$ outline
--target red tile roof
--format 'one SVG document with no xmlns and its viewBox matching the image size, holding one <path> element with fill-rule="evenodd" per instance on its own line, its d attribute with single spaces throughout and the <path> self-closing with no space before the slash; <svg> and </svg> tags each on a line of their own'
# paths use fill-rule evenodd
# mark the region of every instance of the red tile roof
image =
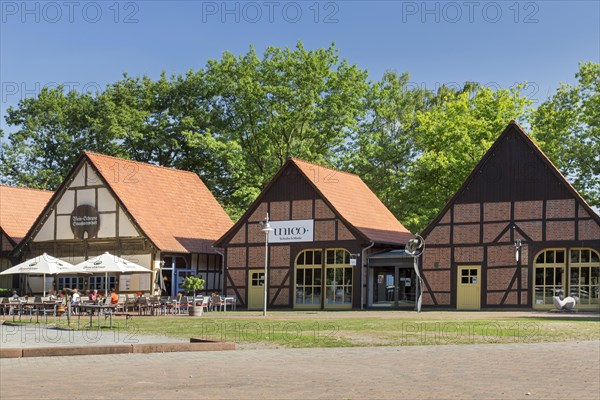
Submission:
<svg viewBox="0 0 600 400">
<path fill-rule="evenodd" d="M 185 253 L 214 253 L 213 243 L 233 225 L 232 221 L 196 173 L 122 159 L 94 153 L 86 152 L 85 155 L 98 171 L 142 231 L 161 251 Z M 115 169 L 121 173 L 115 179 Z"/>
<path fill-rule="evenodd" d="M 23 239 L 46 205 L 53 194 L 52 191 L 41 190 L 22 187 L 15 187 L 0 185 L 0 228 L 17 244 Z"/>
<path fill-rule="evenodd" d="M 378 243 L 403 244 L 413 236 L 396 218 L 362 180 L 359 176 L 308 162 L 295 158 L 290 159 L 330 204 L 339 215 L 371 241 Z"/>
</svg>

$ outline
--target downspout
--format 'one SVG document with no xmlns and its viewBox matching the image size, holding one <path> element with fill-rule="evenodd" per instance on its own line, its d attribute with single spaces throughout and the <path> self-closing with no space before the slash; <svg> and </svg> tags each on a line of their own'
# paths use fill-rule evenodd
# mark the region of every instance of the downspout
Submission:
<svg viewBox="0 0 600 400">
<path fill-rule="evenodd" d="M 221 266 L 221 288 L 223 292 L 222 294 L 225 295 L 224 291 L 225 289 L 224 283 L 225 281 L 225 257 L 224 253 L 221 253 L 218 249 L 213 247 L 213 248 L 217 254 L 221 255 L 222 259 Z"/>
<path fill-rule="evenodd" d="M 363 287 L 364 285 L 363 278 L 364 274 L 365 258 L 365 252 L 369 249 L 373 247 L 375 243 L 371 241 L 370 245 L 362 249 L 361 260 L 360 281 L 361 304 L 360 307 L 362 311 L 364 308 L 364 291 Z"/>
</svg>

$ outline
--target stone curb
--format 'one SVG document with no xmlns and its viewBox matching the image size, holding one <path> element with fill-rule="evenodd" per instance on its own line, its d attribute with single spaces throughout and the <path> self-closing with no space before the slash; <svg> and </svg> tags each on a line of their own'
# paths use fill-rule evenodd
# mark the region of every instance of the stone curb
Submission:
<svg viewBox="0 0 600 400">
<path fill-rule="evenodd" d="M 0 358 L 44 357 L 88 355 L 124 354 L 141 353 L 187 352 L 206 351 L 220 351 L 235 350 L 236 346 L 235 343 L 225 342 L 208 342 L 204 341 L 200 342 L 196 339 L 191 339 L 191 343 L 160 343 L 138 344 L 109 345 L 87 346 L 67 346 L 51 347 L 29 348 L 0 348 Z"/>
</svg>

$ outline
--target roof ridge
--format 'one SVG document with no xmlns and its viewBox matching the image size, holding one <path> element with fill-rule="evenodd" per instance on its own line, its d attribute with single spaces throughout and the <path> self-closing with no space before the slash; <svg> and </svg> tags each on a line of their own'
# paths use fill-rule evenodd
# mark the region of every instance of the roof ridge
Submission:
<svg viewBox="0 0 600 400">
<path fill-rule="evenodd" d="M 295 157 L 289 157 L 289 159 L 295 162 L 298 161 L 318 167 L 326 169 L 337 172 L 340 172 L 351 176 L 356 177 L 362 180 L 362 178 L 358 175 L 354 173 L 347 171 L 330 167 L 313 162 L 305 160 Z"/>
<path fill-rule="evenodd" d="M 196 172 L 187 170 L 179 169 L 171 167 L 163 166 L 140 161 L 122 158 L 94 152 L 88 151 L 84 151 L 83 153 L 88 156 L 90 155 L 94 156 L 98 156 L 111 159 L 123 161 L 132 163 L 139 164 L 156 168 L 165 169 L 171 171 L 191 174 L 195 176 L 199 176 Z"/>
<path fill-rule="evenodd" d="M 53 190 L 34 188 L 26 186 L 15 186 L 3 184 L 0 184 L 1 187 L 4 187 L 16 189 L 20 189 L 34 191 L 51 193 L 55 193 L 54 192 Z"/>
</svg>

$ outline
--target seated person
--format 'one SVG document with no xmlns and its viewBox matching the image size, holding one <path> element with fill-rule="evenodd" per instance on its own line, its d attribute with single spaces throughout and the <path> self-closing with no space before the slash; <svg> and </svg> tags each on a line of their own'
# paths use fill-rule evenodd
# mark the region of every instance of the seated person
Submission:
<svg viewBox="0 0 600 400">
<path fill-rule="evenodd" d="M 16 290 L 13 290 L 11 298 L 15 300 L 19 298 L 19 296 Z"/>
<path fill-rule="evenodd" d="M 52 289 L 48 294 L 48 300 L 53 301 L 57 300 L 57 297 L 54 291 Z"/>
<path fill-rule="evenodd" d="M 98 298 L 98 292 L 97 290 L 93 290 L 89 295 L 89 298 L 91 302 L 97 302 Z"/>
<path fill-rule="evenodd" d="M 71 300 L 73 304 L 79 303 L 81 298 L 80 293 L 79 295 L 78 288 L 77 290 L 76 288 L 72 290 L 72 295 Z"/>
<path fill-rule="evenodd" d="M 111 291 L 110 300 L 111 298 L 111 304 L 117 304 L 118 302 L 118 295 L 115 288 L 112 288 Z"/>
</svg>

